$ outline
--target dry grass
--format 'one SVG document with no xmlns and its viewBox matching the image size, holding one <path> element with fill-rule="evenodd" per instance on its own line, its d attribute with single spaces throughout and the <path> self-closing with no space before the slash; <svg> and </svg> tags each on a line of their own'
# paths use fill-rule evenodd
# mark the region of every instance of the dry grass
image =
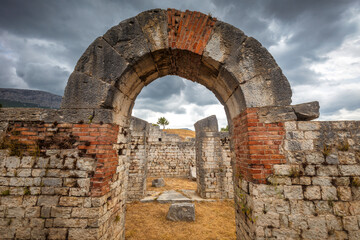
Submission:
<svg viewBox="0 0 360 240">
<path fill-rule="evenodd" d="M 147 240 L 178 240 L 182 239 L 191 240 L 205 240 L 213 239 L 215 240 L 236 239 L 235 232 L 235 214 L 233 201 L 219 201 L 215 202 L 207 202 L 195 203 L 196 218 L 195 222 L 174 222 L 166 220 L 166 215 L 169 208 L 170 204 L 161 204 L 156 202 L 148 203 L 135 203 L 127 204 L 126 221 L 126 239 Z"/>
<path fill-rule="evenodd" d="M 187 139 L 186 138 L 186 137 L 195 138 L 195 131 L 183 129 L 163 129 L 163 131 L 165 131 L 167 133 L 171 134 L 175 134 L 179 135 L 182 139 L 183 140 Z"/>
<path fill-rule="evenodd" d="M 165 186 L 160 188 L 156 188 L 151 186 L 152 184 L 152 180 L 156 178 L 147 178 L 147 180 L 146 187 L 147 191 L 153 191 L 160 192 L 168 190 L 180 190 L 184 189 L 189 190 L 195 190 L 197 189 L 197 185 L 196 181 L 192 181 L 188 179 L 184 178 L 164 178 L 165 182 Z"/>
</svg>

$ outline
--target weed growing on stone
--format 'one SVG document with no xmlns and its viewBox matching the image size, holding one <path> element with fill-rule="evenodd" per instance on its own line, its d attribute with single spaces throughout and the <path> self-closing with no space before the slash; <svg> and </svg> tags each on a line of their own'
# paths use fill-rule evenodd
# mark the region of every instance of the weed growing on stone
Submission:
<svg viewBox="0 0 360 240">
<path fill-rule="evenodd" d="M 301 174 L 299 168 L 295 167 L 291 167 L 289 176 L 295 178 L 300 177 Z"/>
<path fill-rule="evenodd" d="M 2 192 L 1 191 L 1 196 L 6 196 L 10 195 L 10 190 L 6 190 Z"/>
<path fill-rule="evenodd" d="M 9 155 L 12 156 L 17 156 L 21 158 L 24 154 L 24 152 L 27 148 L 28 147 L 24 144 L 19 142 L 20 141 L 14 140 L 8 140 L 6 139 L 1 143 L 0 148 L 1 149 L 8 149 L 9 151 Z"/>
<path fill-rule="evenodd" d="M 351 181 L 351 185 L 354 187 L 360 187 L 360 179 L 358 178 L 352 178 Z"/>
<path fill-rule="evenodd" d="M 325 158 L 330 155 L 331 151 L 331 147 L 326 145 L 324 145 L 324 147 L 322 151 L 323 155 Z"/>
<path fill-rule="evenodd" d="M 339 151 L 348 151 L 349 149 L 349 144 L 347 140 L 345 140 L 345 141 L 339 144 L 337 148 Z"/>
<path fill-rule="evenodd" d="M 116 216 L 114 221 L 117 222 L 121 221 L 120 220 L 120 216 L 118 215 Z"/>
<path fill-rule="evenodd" d="M 24 195 L 30 195 L 31 193 L 29 187 L 25 187 L 24 190 Z"/>
</svg>

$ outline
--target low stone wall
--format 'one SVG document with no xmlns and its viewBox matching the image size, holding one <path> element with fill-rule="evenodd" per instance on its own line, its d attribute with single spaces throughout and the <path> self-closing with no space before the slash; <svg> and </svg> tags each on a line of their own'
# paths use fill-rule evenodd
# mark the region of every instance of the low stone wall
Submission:
<svg viewBox="0 0 360 240">
<path fill-rule="evenodd" d="M 118 167 L 120 159 L 113 147 L 118 137 L 118 126 L 110 124 L 91 124 L 51 123 L 22 121 L 18 122 L 11 121 L 1 123 L 3 135 L 1 140 L 0 161 L 0 239 L 101 239 L 110 237 L 119 238 L 124 237 L 123 227 L 115 227 L 118 222 L 124 223 L 125 208 L 126 172 Z M 108 229 L 112 229 L 111 234 Z"/>
<path fill-rule="evenodd" d="M 148 149 L 148 177 L 189 177 L 190 171 L 190 166 L 195 166 L 195 150 L 194 139 L 187 141 L 183 141 L 178 135 L 174 134 L 169 134 L 163 131 L 157 126 L 149 126 Z"/>
<path fill-rule="evenodd" d="M 229 177 L 220 170 L 225 166 L 228 174 L 229 159 L 232 158 L 237 232 L 237 239 L 345 239 L 354 240 L 360 237 L 360 122 L 350 121 L 326 122 L 314 122 L 292 121 L 294 113 L 282 107 L 249 108 L 232 120 L 231 152 L 226 136 L 217 132 L 212 124 L 200 124 L 201 134 L 197 135 L 197 149 L 201 150 L 198 173 L 199 183 L 204 182 L 206 191 L 212 189 L 216 194 L 224 190 L 224 179 L 229 182 Z M 82 120 L 68 122 L 41 120 L 49 111 L 19 110 L 21 118 L 33 111 L 28 121 L 15 121 L 16 115 L 6 115 L 6 110 L 0 110 L 0 116 L 7 116 L 6 120 L 0 119 L 0 237 L 7 239 L 124 239 L 126 193 L 131 192 L 128 187 L 128 178 L 138 178 L 139 186 L 143 186 L 148 167 L 146 166 L 149 147 L 149 135 L 142 128 L 130 139 L 129 128 L 91 119 L 85 125 Z M 143 166 L 141 171 L 132 171 L 131 166 Z M 68 119 L 57 112 L 57 119 Z M 76 115 L 70 115 L 74 121 Z M 129 162 L 138 159 L 137 163 Z"/>
<path fill-rule="evenodd" d="M 157 126 L 153 126 L 145 121 L 137 118 L 133 117 L 130 126 L 131 133 L 130 152 L 129 179 L 127 201 L 138 200 L 145 196 L 144 195 L 146 190 L 146 181 L 147 177 L 181 177 L 185 178 L 189 177 L 190 166 L 195 166 L 195 150 L 194 141 L 183 141 L 177 134 L 169 134 L 163 131 Z"/>
<path fill-rule="evenodd" d="M 247 134 L 250 151 L 253 157 L 257 156 L 259 168 L 258 174 L 266 178 L 266 184 L 249 182 L 249 176 L 238 173 L 236 177 L 239 183 L 236 188 L 237 224 L 238 229 L 237 234 L 238 239 L 360 239 L 360 133 L 360 122 L 349 121 L 345 122 L 286 122 L 275 127 L 273 123 L 265 123 L 258 119 L 257 109 L 254 109 L 250 128 Z M 277 159 L 265 158 L 267 151 L 274 153 Z M 272 163 L 271 168 L 266 168 L 266 163 Z M 255 165 L 255 159 L 250 163 Z"/>
</svg>

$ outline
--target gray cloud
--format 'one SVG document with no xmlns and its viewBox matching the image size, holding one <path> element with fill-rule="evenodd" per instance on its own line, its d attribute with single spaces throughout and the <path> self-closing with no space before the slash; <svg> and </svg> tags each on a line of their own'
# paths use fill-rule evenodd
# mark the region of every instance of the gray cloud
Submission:
<svg viewBox="0 0 360 240">
<path fill-rule="evenodd" d="M 138 98 L 143 98 L 152 99 L 156 101 L 161 100 L 170 100 L 171 96 L 174 95 L 179 95 L 184 88 L 185 88 L 185 84 L 182 79 L 176 76 L 167 76 L 162 78 L 158 79 L 147 86 L 143 88 L 143 89 Z"/>
<path fill-rule="evenodd" d="M 300 1 L 278 0 L 219 0 L 181 1 L 171 2 L 164 0 L 101 1 L 93 0 L 65 0 L 61 1 L 51 0 L 47 1 L 39 0 L 3 0 L 0 10 L 0 87 L 13 87 L 37 89 L 48 91 L 62 95 L 68 77 L 80 56 L 95 38 L 105 33 L 107 29 L 125 19 L 134 16 L 143 11 L 154 8 L 176 8 L 182 10 L 188 9 L 208 13 L 243 30 L 247 35 L 255 37 L 272 53 L 293 87 L 308 85 L 319 89 L 325 80 L 319 81 L 323 74 L 313 71 L 312 65 L 328 61 L 326 54 L 339 48 L 348 37 L 360 34 L 359 21 L 352 20 L 360 14 L 360 3 L 356 0 L 304 0 Z M 171 76 L 157 80 L 144 89 L 136 101 L 136 107 L 161 112 L 171 112 L 183 113 L 187 110 L 180 104 L 194 104 L 198 106 L 209 106 L 218 102 L 211 92 L 183 80 Z M 358 94 L 344 90 L 328 97 L 320 110 L 325 114 L 334 113 L 341 108 L 352 110 L 359 108 Z M 309 97 L 301 90 L 295 98 L 300 102 Z M 359 83 L 360 76 L 354 76 Z M 174 104 L 168 104 L 172 101 L 179 101 Z M 315 94 L 311 100 L 317 100 Z"/>
</svg>

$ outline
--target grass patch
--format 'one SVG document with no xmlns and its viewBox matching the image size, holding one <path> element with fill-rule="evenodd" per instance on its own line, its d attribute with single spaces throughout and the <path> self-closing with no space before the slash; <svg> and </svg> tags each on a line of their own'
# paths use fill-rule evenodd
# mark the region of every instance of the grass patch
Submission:
<svg viewBox="0 0 360 240">
<path fill-rule="evenodd" d="M 195 138 L 196 134 L 195 131 L 184 129 L 163 129 L 164 132 L 171 134 L 176 134 L 180 136 L 183 141 L 186 140 L 187 137 L 194 138 Z"/>
<path fill-rule="evenodd" d="M 148 191 L 153 191 L 160 192 L 170 190 L 174 190 L 176 191 L 184 189 L 189 190 L 195 190 L 197 189 L 197 185 L 196 181 L 192 181 L 186 178 L 164 178 L 165 184 L 165 186 L 160 188 L 152 187 L 152 180 L 157 179 L 155 178 L 147 178 L 146 189 Z"/>
<path fill-rule="evenodd" d="M 234 201 L 218 201 L 216 202 L 205 202 L 195 203 L 196 218 L 195 222 L 174 222 L 166 220 L 166 215 L 171 204 L 161 204 L 156 202 L 148 203 L 142 203 L 136 202 L 127 204 L 126 221 L 125 227 L 126 229 L 125 235 L 126 239 L 147 240 L 157 239 L 167 240 L 192 239 L 196 240 L 215 239 L 236 239 L 235 228 L 235 218 Z"/>
</svg>

